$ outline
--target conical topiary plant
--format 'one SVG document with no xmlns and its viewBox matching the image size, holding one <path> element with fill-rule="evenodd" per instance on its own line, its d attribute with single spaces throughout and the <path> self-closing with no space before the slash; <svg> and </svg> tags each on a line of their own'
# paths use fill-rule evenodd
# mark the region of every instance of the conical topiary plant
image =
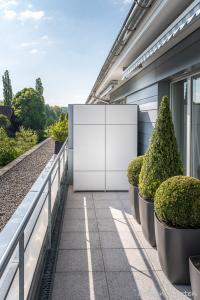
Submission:
<svg viewBox="0 0 200 300">
<path fill-rule="evenodd" d="M 177 144 L 175 136 L 171 113 L 169 103 L 168 97 L 164 96 L 162 99 L 154 131 L 153 132 L 150 144 L 146 153 L 139 178 L 139 191 L 141 196 L 145 199 L 150 201 L 154 200 L 155 193 L 160 184 L 164 181 L 170 177 L 183 174 L 183 167 L 178 150 Z"/>
</svg>

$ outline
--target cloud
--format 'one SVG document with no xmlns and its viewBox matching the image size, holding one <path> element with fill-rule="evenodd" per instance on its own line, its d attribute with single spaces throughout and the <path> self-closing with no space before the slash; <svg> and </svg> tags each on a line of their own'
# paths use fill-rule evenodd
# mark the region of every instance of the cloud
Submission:
<svg viewBox="0 0 200 300">
<path fill-rule="evenodd" d="M 48 35 L 43 35 L 43 37 L 42 35 L 40 39 L 44 41 L 48 41 L 49 39 Z"/>
<path fill-rule="evenodd" d="M 6 9 L 12 6 L 14 6 L 18 5 L 18 1 L 16 0 L 0 0 L 0 9 Z"/>
<path fill-rule="evenodd" d="M 18 18 L 18 19 L 22 21 L 31 20 L 37 21 L 41 19 L 45 16 L 45 12 L 41 10 L 37 11 L 30 10 L 26 10 L 21 12 L 20 11 Z"/>
<path fill-rule="evenodd" d="M 13 10 L 5 10 L 4 13 L 3 18 L 6 20 L 12 20 L 16 19 L 17 15 L 17 13 Z"/>
<path fill-rule="evenodd" d="M 125 4 L 129 4 L 133 3 L 133 0 L 123 0 L 122 2 Z"/>
<path fill-rule="evenodd" d="M 16 48 L 26 48 L 34 46 L 39 45 L 39 42 L 35 41 L 31 42 L 23 42 Z"/>
<path fill-rule="evenodd" d="M 49 39 L 48 35 L 44 35 L 40 37 L 37 40 L 28 42 L 23 42 L 16 47 L 19 48 L 28 48 L 40 45 L 42 46 L 46 46 L 47 45 L 52 44 L 52 43 Z"/>
<path fill-rule="evenodd" d="M 45 17 L 45 12 L 42 10 L 34 10 L 36 11 L 30 10 L 26 10 L 19 12 L 16 11 L 12 9 L 8 9 L 8 7 L 1 7 L 1 1 L 0 4 L 0 11 L 2 8 L 3 13 L 3 17 L 4 19 L 9 21 L 18 20 L 22 22 L 29 21 L 27 20 L 38 21 Z"/>
<path fill-rule="evenodd" d="M 31 54 L 35 54 L 39 53 L 39 50 L 37 49 L 31 49 L 30 52 Z"/>
<path fill-rule="evenodd" d="M 30 50 L 30 54 L 34 55 L 39 54 L 46 54 L 46 51 L 37 49 L 38 48 L 34 48 Z"/>
</svg>

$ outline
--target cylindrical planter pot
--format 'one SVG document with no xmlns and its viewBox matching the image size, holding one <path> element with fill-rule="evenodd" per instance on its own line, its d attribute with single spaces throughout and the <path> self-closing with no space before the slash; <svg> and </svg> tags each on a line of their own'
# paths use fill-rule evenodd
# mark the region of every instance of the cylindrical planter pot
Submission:
<svg viewBox="0 0 200 300">
<path fill-rule="evenodd" d="M 131 208 L 132 214 L 133 216 L 140 225 L 140 221 L 139 204 L 138 191 L 138 187 L 134 186 L 130 184 L 129 185 L 129 197 Z"/>
<path fill-rule="evenodd" d="M 55 140 L 54 154 L 58 154 L 62 147 L 63 143 L 64 142 L 56 141 Z"/>
<path fill-rule="evenodd" d="M 189 267 L 189 257 L 200 253 L 200 229 L 181 229 L 167 226 L 167 225 L 159 221 L 155 214 L 155 228 L 157 249 L 160 262 L 163 271 L 171 283 L 185 285 L 190 284 Z"/>
<path fill-rule="evenodd" d="M 192 291 L 192 295 L 194 299 L 195 300 L 199 300 L 200 298 L 200 255 L 196 256 L 194 256 L 190 257 L 189 262 L 190 278 Z"/>
<path fill-rule="evenodd" d="M 139 195 L 139 205 L 140 219 L 143 233 L 146 239 L 151 245 L 152 247 L 156 247 L 155 231 L 154 224 L 154 203 L 146 200 L 144 199 Z"/>
</svg>

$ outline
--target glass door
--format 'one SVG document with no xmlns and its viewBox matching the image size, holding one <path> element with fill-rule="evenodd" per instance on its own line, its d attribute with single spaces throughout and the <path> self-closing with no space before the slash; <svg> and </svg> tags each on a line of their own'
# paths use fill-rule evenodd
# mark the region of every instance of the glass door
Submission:
<svg viewBox="0 0 200 300">
<path fill-rule="evenodd" d="M 187 79 L 184 79 L 173 84 L 172 95 L 172 115 L 174 124 L 176 139 L 177 139 L 178 147 L 183 164 L 184 164 L 185 174 L 187 174 L 187 115 L 188 93 L 188 84 Z"/>
<path fill-rule="evenodd" d="M 192 176 L 199 178 L 200 178 L 200 75 L 195 75 L 197 76 L 192 77 L 192 98 L 191 96 L 192 102 L 192 145 L 191 166 Z"/>
</svg>

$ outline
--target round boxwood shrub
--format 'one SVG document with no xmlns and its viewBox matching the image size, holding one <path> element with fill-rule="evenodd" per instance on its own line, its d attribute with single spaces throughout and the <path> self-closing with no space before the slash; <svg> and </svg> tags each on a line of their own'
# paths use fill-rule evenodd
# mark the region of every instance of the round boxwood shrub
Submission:
<svg viewBox="0 0 200 300">
<path fill-rule="evenodd" d="M 173 176 L 179 175 L 183 175 L 183 166 L 179 154 L 176 140 L 175 136 L 173 123 L 169 104 L 168 97 L 164 96 L 161 102 L 159 111 L 156 123 L 155 128 L 153 132 L 150 144 L 145 155 L 144 162 L 143 162 L 139 178 L 139 190 L 140 194 L 143 198 L 147 200 L 154 201 L 155 192 L 162 182 L 169 178 Z"/>
<path fill-rule="evenodd" d="M 154 206 L 156 215 L 160 221 L 165 223 L 170 226 L 184 228 L 200 228 L 200 180 L 192 177 L 184 176 L 177 176 L 170 178 L 162 183 L 156 192 Z"/>
<path fill-rule="evenodd" d="M 138 186 L 139 178 L 139 176 L 141 169 L 144 157 L 145 156 L 138 156 L 138 157 L 132 160 L 131 161 L 128 167 L 127 175 L 129 183 L 134 186 Z"/>
</svg>

